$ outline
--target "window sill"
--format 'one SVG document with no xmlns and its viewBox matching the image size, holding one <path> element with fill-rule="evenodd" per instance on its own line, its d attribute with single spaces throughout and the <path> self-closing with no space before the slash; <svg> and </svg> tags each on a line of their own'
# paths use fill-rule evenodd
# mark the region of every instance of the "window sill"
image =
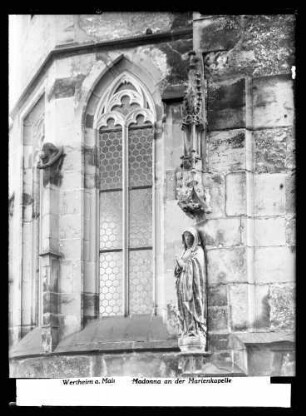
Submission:
<svg viewBox="0 0 306 416">
<path fill-rule="evenodd" d="M 55 349 L 52 354 L 93 353 L 99 352 L 108 353 L 131 352 L 136 351 L 138 352 L 151 350 L 158 351 L 179 351 L 177 337 L 169 333 L 161 317 L 155 316 L 144 316 L 109 318 L 97 319 L 86 325 L 84 329 L 61 340 Z M 10 359 L 33 356 L 45 355 L 41 347 L 41 335 L 40 328 L 35 328 L 15 346 L 10 350 Z"/>
<path fill-rule="evenodd" d="M 55 350 L 55 354 L 69 351 L 104 351 L 113 352 L 139 350 L 158 349 L 178 349 L 177 338 L 169 334 L 168 330 L 161 317 L 155 316 L 141 315 L 143 316 L 126 317 L 114 317 L 97 319 L 91 322 L 81 331 L 61 341 Z"/>
</svg>

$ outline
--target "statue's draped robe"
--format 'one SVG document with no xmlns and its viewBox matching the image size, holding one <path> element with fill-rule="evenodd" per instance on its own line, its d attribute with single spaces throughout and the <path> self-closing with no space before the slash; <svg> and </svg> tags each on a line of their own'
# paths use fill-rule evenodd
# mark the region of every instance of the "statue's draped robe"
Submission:
<svg viewBox="0 0 306 416">
<path fill-rule="evenodd" d="M 206 275 L 204 251 L 199 242 L 198 232 L 194 228 L 189 228 L 183 232 L 183 243 L 185 248 L 181 256 L 181 261 L 185 262 L 182 268 L 177 263 L 175 270 L 178 305 L 178 310 L 183 332 L 183 335 L 194 336 L 202 335 L 206 337 Z M 194 239 L 191 247 L 187 248 L 184 238 L 185 231 L 191 233 Z"/>
</svg>

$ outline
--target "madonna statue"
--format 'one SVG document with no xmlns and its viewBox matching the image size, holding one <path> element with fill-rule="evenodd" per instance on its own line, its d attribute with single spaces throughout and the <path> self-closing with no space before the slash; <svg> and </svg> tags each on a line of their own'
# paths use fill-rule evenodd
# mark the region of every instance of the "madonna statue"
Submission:
<svg viewBox="0 0 306 416">
<path fill-rule="evenodd" d="M 206 319 L 206 276 L 204 252 L 197 230 L 193 228 L 189 228 L 183 232 L 182 239 L 184 248 L 181 256 L 176 258 L 176 265 L 175 269 L 178 309 L 182 333 L 179 342 L 179 346 L 183 351 L 185 346 L 190 345 L 194 345 L 195 349 L 200 349 L 202 350 L 206 348 L 206 336 L 207 332 Z"/>
</svg>

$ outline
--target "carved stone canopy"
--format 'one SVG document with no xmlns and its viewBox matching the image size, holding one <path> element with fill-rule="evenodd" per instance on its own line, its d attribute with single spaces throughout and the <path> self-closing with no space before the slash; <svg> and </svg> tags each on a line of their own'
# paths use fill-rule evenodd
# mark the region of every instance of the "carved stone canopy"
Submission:
<svg viewBox="0 0 306 416">
<path fill-rule="evenodd" d="M 194 51 L 189 53 L 190 60 L 188 78 L 188 84 L 184 98 L 183 105 L 183 110 L 182 129 L 184 132 L 184 155 L 181 157 L 182 161 L 180 166 L 180 170 L 177 174 L 177 194 L 178 204 L 183 211 L 191 218 L 202 218 L 206 214 L 211 213 L 211 209 L 209 205 L 209 198 L 208 191 L 205 190 L 202 178 L 203 172 L 202 147 L 205 146 L 205 128 L 204 83 L 203 64 L 200 57 L 198 57 Z"/>
</svg>

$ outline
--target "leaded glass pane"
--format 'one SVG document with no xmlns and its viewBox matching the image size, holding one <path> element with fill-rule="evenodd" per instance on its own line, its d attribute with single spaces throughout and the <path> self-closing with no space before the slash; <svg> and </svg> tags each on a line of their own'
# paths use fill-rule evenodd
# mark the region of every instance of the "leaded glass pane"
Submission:
<svg viewBox="0 0 306 416">
<path fill-rule="evenodd" d="M 100 254 L 100 314 L 103 316 L 123 316 L 124 312 L 122 274 L 122 252 L 109 252 Z"/>
<path fill-rule="evenodd" d="M 129 247 L 146 247 L 152 245 L 152 188 L 148 188 L 146 189 L 134 189 L 129 191 Z"/>
<path fill-rule="evenodd" d="M 141 107 L 149 108 L 147 101 L 126 78 L 117 88 L 115 94 L 111 94 L 108 101 L 104 106 L 104 111 L 122 113 L 116 116 L 109 114 L 107 127 L 101 127 L 99 131 L 100 205 L 100 312 L 102 317 L 113 316 L 123 316 L 127 306 L 130 314 L 151 314 L 153 306 L 153 293 L 152 226 L 153 142 L 153 128 L 145 112 L 140 112 L 136 118 L 131 118 L 134 122 L 129 126 L 128 135 L 124 144 L 127 148 L 126 169 L 123 173 L 123 130 L 117 123 L 125 117 L 131 117 L 138 113 L 130 113 Z M 126 215 L 123 216 L 123 196 L 127 198 L 128 205 Z M 123 271 L 123 259 L 128 255 L 127 269 Z M 124 243 L 123 236 L 127 237 L 127 248 Z M 126 174 L 128 181 L 124 182 Z"/>
<path fill-rule="evenodd" d="M 100 189 L 103 190 L 117 188 L 122 188 L 122 130 L 114 131 L 103 131 L 103 129 L 100 133 L 99 159 L 100 165 Z"/>
<path fill-rule="evenodd" d="M 107 192 L 100 192 L 100 250 L 111 249 L 122 249 L 122 235 L 123 231 L 122 222 L 122 191 L 112 191 Z"/>
<path fill-rule="evenodd" d="M 129 286 L 130 308 L 130 314 L 151 314 L 153 305 L 153 285 L 152 278 L 153 280 L 152 261 L 152 250 L 134 250 L 129 252 Z"/>
<path fill-rule="evenodd" d="M 129 186 L 134 187 L 139 186 L 152 185 L 152 153 L 153 133 L 152 126 L 140 129 L 129 129 Z"/>
</svg>

